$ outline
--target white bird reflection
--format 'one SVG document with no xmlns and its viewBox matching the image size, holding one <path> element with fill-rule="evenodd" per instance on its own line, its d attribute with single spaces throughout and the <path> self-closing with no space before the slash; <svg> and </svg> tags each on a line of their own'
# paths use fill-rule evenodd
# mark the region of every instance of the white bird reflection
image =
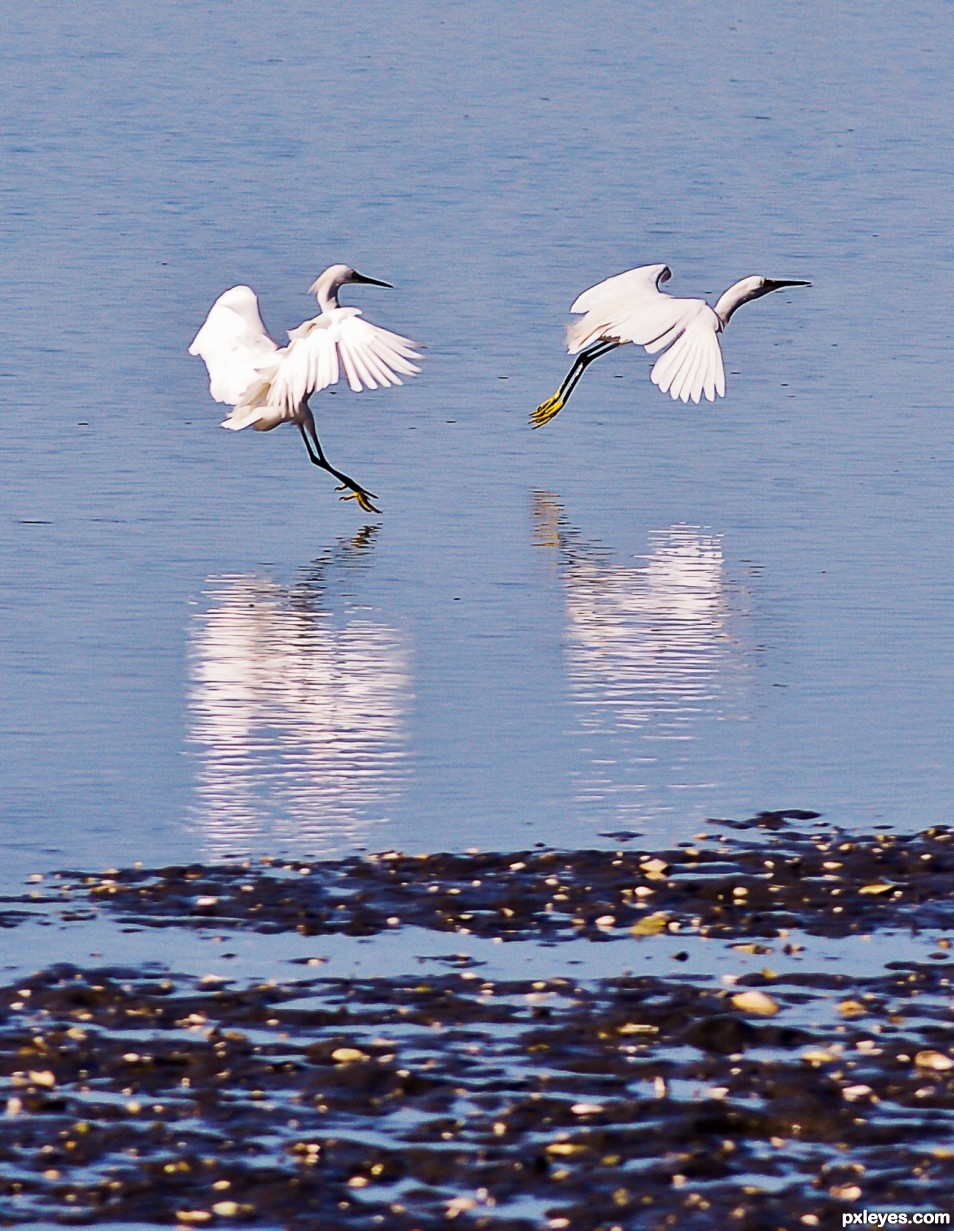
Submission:
<svg viewBox="0 0 954 1231">
<path fill-rule="evenodd" d="M 582 541 L 579 532 L 568 525 L 556 497 L 538 492 L 534 497 L 535 542 L 555 549 L 565 602 L 565 661 L 570 692 L 578 718 L 586 764 L 577 783 L 577 802 L 629 824 L 691 805 L 684 792 L 705 794 L 712 767 L 713 728 L 726 719 L 747 717 L 751 654 L 740 639 L 742 595 L 728 592 L 721 537 L 692 525 L 678 524 L 649 533 L 648 552 L 634 564 L 611 561 L 605 550 Z"/>
<path fill-rule="evenodd" d="M 199 823 L 206 828 L 213 854 L 256 852 L 290 844 L 311 854 L 353 842 L 386 817 L 405 777 L 406 726 L 411 700 L 410 650 L 405 636 L 379 621 L 344 593 L 338 577 L 362 566 L 377 528 L 372 526 L 318 560 L 296 584 L 287 587 L 262 576 L 234 575 L 210 579 L 207 592 L 211 605 L 196 618 L 190 640 L 190 682 L 191 740 L 198 754 L 197 794 Z"/>
</svg>

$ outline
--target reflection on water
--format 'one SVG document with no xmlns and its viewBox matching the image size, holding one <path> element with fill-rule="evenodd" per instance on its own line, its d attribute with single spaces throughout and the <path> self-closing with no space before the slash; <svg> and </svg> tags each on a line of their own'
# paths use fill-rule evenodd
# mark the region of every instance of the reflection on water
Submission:
<svg viewBox="0 0 954 1231">
<path fill-rule="evenodd" d="M 262 849 L 263 840 L 281 845 L 291 841 L 314 852 L 333 842 L 361 837 L 371 824 L 385 819 L 405 773 L 406 723 L 411 699 L 410 654 L 405 636 L 376 620 L 343 592 L 343 582 L 366 564 L 376 528 L 368 528 L 354 539 L 345 540 L 307 569 L 296 583 L 286 587 L 262 576 L 236 575 L 211 578 L 207 590 L 209 605 L 195 620 L 190 635 L 190 681 L 191 741 L 198 751 L 197 813 L 214 853 Z"/>
<path fill-rule="evenodd" d="M 694 745 L 706 724 L 747 717 L 751 657 L 738 637 L 742 614 L 741 595 L 728 593 L 721 538 L 698 527 L 679 524 L 649 533 L 649 551 L 634 564 L 611 561 L 603 549 L 583 541 L 578 530 L 568 525 L 560 502 L 551 494 L 535 493 L 533 509 L 535 542 L 554 549 L 566 604 L 565 660 L 569 687 L 580 730 L 585 767 L 578 783 L 577 802 L 611 812 L 620 821 L 646 820 L 678 806 L 670 794 L 706 788 Z M 684 811 L 687 802 L 683 793 L 677 804 Z"/>
</svg>

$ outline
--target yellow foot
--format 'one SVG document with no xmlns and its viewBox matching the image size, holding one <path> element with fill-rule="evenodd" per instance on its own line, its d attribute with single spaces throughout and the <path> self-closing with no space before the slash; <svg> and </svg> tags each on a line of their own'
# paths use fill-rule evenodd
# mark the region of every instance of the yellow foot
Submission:
<svg viewBox="0 0 954 1231">
<path fill-rule="evenodd" d="M 366 512 L 373 513 L 380 513 L 380 511 L 371 501 L 378 498 L 375 495 L 357 487 L 348 489 L 347 485 L 341 484 L 335 490 L 347 492 L 339 498 L 343 501 L 350 500 L 356 500 L 361 509 Z"/>
<path fill-rule="evenodd" d="M 558 393 L 542 403 L 530 415 L 531 426 L 535 429 L 541 427 L 555 417 L 564 406 L 564 402 Z"/>
</svg>

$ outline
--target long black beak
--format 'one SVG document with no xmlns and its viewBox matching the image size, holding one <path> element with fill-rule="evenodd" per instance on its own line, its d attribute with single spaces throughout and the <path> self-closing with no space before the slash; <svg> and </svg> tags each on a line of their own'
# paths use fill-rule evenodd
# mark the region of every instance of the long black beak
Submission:
<svg viewBox="0 0 954 1231">
<path fill-rule="evenodd" d="M 367 284 L 386 288 L 393 289 L 393 285 L 384 281 L 363 275 L 353 270 L 351 280 L 356 283 Z"/>
<path fill-rule="evenodd" d="M 775 291 L 786 287 L 803 286 L 812 286 L 811 282 L 802 280 L 785 280 L 765 279 L 765 288 L 769 291 Z"/>
</svg>

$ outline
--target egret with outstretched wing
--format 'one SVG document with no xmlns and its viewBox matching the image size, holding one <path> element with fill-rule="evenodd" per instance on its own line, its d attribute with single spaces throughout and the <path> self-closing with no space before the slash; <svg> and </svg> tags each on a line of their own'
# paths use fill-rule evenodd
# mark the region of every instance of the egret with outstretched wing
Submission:
<svg viewBox="0 0 954 1231">
<path fill-rule="evenodd" d="M 662 353 L 652 368 L 651 378 L 660 390 L 676 400 L 698 403 L 703 396 L 710 401 L 725 395 L 725 376 L 719 337 L 738 306 L 785 287 L 811 285 L 807 281 L 770 279 L 760 276 L 749 276 L 732 285 L 717 301 L 714 308 L 701 299 L 678 299 L 658 289 L 671 278 L 671 270 L 664 263 L 635 268 L 610 278 L 580 294 L 570 309 L 582 317 L 567 327 L 567 352 L 578 356 L 558 392 L 532 412 L 531 423 L 536 428 L 548 422 L 562 409 L 587 366 L 595 359 L 627 343 L 639 344 L 651 355 Z"/>
<path fill-rule="evenodd" d="M 347 282 L 389 287 L 388 283 L 359 274 L 348 266 L 337 264 L 325 269 L 309 290 L 317 296 L 320 314 L 289 331 L 289 344 L 280 347 L 265 330 L 254 290 L 241 284 L 226 291 L 217 299 L 189 348 L 190 354 L 202 357 L 209 372 L 211 397 L 233 407 L 222 426 L 236 431 L 249 427 L 266 432 L 285 422 L 297 424 L 312 463 L 332 474 L 349 493 L 341 499 L 355 499 L 364 511 L 379 512 L 372 502 L 376 497 L 328 463 L 319 441 L 309 400 L 312 395 L 337 383 L 343 374 L 353 392 L 403 384 L 401 377 L 417 374 L 421 357 L 411 340 L 366 321 L 358 309 L 339 305 L 337 292 Z"/>
</svg>

